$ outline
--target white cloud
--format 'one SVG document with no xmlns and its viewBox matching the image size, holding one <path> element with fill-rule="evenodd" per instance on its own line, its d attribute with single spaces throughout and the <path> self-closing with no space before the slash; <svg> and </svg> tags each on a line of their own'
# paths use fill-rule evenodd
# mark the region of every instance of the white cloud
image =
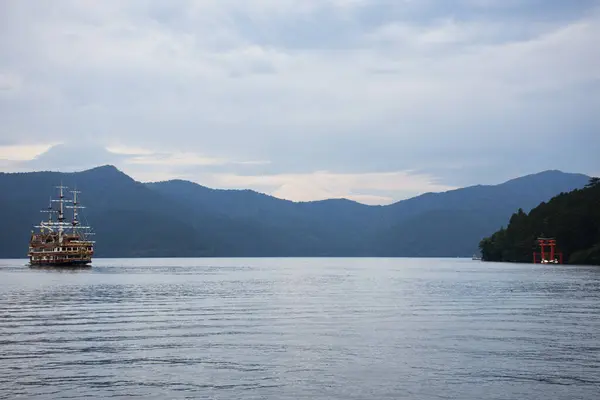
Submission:
<svg viewBox="0 0 600 400">
<path fill-rule="evenodd" d="M 253 176 L 228 174 L 212 174 L 212 182 L 219 187 L 240 189 L 241 188 L 270 188 L 269 193 L 276 197 L 297 201 L 321 200 L 331 198 L 346 198 L 369 204 L 379 204 L 390 203 L 396 200 L 409 197 L 417 193 L 444 191 L 454 189 L 453 187 L 436 183 L 433 177 L 423 174 L 418 174 L 407 171 L 380 173 L 348 174 L 321 171 L 308 174 L 286 174 Z M 389 195 L 379 195 L 369 194 L 369 192 L 383 192 Z"/>
<path fill-rule="evenodd" d="M 158 165 L 175 167 L 184 165 L 223 165 L 228 163 L 228 160 L 216 158 L 204 157 L 191 153 L 179 153 L 177 154 L 163 154 L 141 155 L 132 157 L 126 160 L 127 164 Z"/>
<path fill-rule="evenodd" d="M 136 156 L 145 155 L 149 156 L 155 153 L 151 150 L 140 147 L 135 147 L 120 145 L 106 146 L 106 150 L 112 153 L 122 155 L 132 156 L 132 155 Z"/>
<path fill-rule="evenodd" d="M 110 147 L 103 157 L 117 160 L 123 168 L 148 181 L 167 176 L 210 181 L 211 167 L 236 175 L 295 176 L 292 180 L 278 181 L 277 194 L 304 199 L 302 186 L 315 196 L 329 195 L 379 196 L 376 188 L 359 188 L 360 180 L 353 179 L 337 191 L 322 183 L 321 169 L 340 176 L 386 171 L 433 170 L 449 182 L 459 170 L 462 182 L 479 183 L 481 158 L 490 164 L 491 180 L 500 180 L 518 162 L 527 168 L 598 169 L 593 148 L 600 145 L 592 135 L 600 126 L 596 110 L 599 105 L 600 54 L 594 39 L 600 36 L 600 18 L 596 9 L 572 4 L 573 13 L 557 12 L 547 17 L 557 3 L 531 12 L 531 2 L 445 1 L 400 2 L 349 0 L 291 0 L 129 1 L 39 1 L 34 4 L 11 0 L 0 3 L 0 139 L 3 144 L 22 145 L 52 137 L 61 142 L 89 142 Z M 567 132 L 579 157 L 570 160 L 559 151 Z M 536 152 L 542 140 L 553 153 L 541 155 Z M 403 189 L 397 188 L 395 193 L 382 196 L 396 198 Z M 11 97 L 3 96 L 2 87 L 11 89 Z M 397 177 L 383 175 L 389 182 Z"/>
<path fill-rule="evenodd" d="M 0 161 L 6 161 L 8 166 L 10 161 L 24 161 L 31 160 L 49 150 L 54 144 L 36 144 L 32 145 L 16 145 L 0 146 Z"/>
<path fill-rule="evenodd" d="M 22 80 L 20 76 L 14 73 L 0 71 L 0 94 L 3 92 L 9 92 L 18 91 L 22 84 Z"/>
</svg>

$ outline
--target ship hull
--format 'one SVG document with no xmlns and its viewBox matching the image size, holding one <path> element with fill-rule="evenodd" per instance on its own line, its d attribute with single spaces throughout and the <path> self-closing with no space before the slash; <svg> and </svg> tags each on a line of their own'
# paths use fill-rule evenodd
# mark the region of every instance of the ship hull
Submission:
<svg viewBox="0 0 600 400">
<path fill-rule="evenodd" d="M 91 260 L 71 260 L 59 261 L 37 260 L 30 260 L 29 265 L 39 267 L 39 266 L 58 267 L 72 267 L 79 268 L 88 266 L 91 267 Z"/>
</svg>

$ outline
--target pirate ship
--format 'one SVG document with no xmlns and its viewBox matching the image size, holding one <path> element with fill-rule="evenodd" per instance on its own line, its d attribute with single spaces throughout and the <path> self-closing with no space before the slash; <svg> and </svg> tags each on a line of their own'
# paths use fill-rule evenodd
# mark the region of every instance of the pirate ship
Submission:
<svg viewBox="0 0 600 400">
<path fill-rule="evenodd" d="M 81 225 L 79 219 L 79 209 L 85 208 L 79 204 L 77 195 L 81 192 L 75 190 L 69 191 L 73 195 L 72 199 L 65 198 L 65 192 L 66 186 L 57 186 L 60 195 L 58 199 L 51 199 L 48 209 L 42 211 L 48 214 L 48 219 L 35 226 L 40 232 L 32 232 L 30 240 L 28 254 L 31 266 L 85 266 L 91 263 L 94 250 L 94 241 L 89 240 L 88 236 L 93 234 L 90 227 Z M 65 209 L 72 209 L 72 220 L 68 222 L 65 216 Z"/>
</svg>

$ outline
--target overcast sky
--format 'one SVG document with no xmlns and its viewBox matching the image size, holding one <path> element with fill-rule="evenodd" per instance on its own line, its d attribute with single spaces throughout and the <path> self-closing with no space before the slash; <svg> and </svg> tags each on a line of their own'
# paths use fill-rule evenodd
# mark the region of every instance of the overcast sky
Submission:
<svg viewBox="0 0 600 400">
<path fill-rule="evenodd" d="M 345 196 L 368 204 L 384 204 L 421 193 L 481 183 L 490 184 L 551 168 L 600 176 L 600 0 L 208 0 L 188 1 L 66 0 L 1 0 L 0 5 L 0 171 L 49 170 L 78 170 L 111 163 L 136 179 L 149 182 L 179 177 L 218 188 L 250 188 L 295 201 Z"/>
</svg>

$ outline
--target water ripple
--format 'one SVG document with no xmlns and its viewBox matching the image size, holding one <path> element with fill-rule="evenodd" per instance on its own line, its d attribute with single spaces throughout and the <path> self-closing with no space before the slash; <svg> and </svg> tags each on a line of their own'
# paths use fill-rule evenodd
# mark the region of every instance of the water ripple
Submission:
<svg viewBox="0 0 600 400">
<path fill-rule="evenodd" d="M 596 399 L 600 389 L 600 268 L 473 263 L 469 260 L 353 259 L 156 259 L 140 260 L 98 260 L 91 269 L 72 271 L 27 268 L 22 261 L 0 259 L 0 399 L 109 398 L 137 397 L 141 398 L 370 399 L 416 398 L 421 399 Z"/>
</svg>

